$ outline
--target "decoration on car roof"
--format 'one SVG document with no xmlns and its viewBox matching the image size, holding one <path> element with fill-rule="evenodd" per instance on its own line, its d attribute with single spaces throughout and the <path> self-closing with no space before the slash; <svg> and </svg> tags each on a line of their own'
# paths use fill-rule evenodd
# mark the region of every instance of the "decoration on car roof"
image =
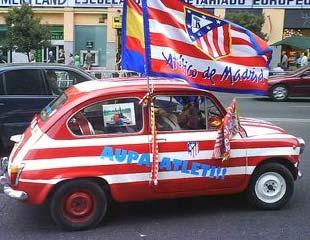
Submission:
<svg viewBox="0 0 310 240">
<path fill-rule="evenodd" d="M 231 22 L 214 16 L 179 0 L 142 0 L 141 5 L 137 4 L 134 0 L 126 0 L 124 4 L 123 19 L 122 68 L 139 72 L 148 76 L 175 77 L 185 79 L 192 85 L 199 88 L 217 91 L 243 93 L 266 94 L 268 85 L 266 79 L 268 75 L 268 66 L 271 59 L 272 51 L 266 42 L 248 30 Z"/>
</svg>

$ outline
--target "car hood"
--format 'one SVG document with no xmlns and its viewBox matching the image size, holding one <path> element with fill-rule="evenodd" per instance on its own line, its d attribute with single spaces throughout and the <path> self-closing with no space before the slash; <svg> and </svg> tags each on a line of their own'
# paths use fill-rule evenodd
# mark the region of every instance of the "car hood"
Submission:
<svg viewBox="0 0 310 240">
<path fill-rule="evenodd" d="M 288 74 L 284 74 L 286 75 L 281 75 L 269 76 L 268 81 L 267 79 L 268 83 L 270 83 L 277 82 L 285 80 L 288 80 L 296 78 L 296 75 Z"/>
<path fill-rule="evenodd" d="M 252 118 L 247 118 L 241 117 L 240 119 L 240 123 L 243 128 L 245 131 L 248 137 L 264 135 L 273 134 L 286 134 L 287 132 L 283 129 L 275 125 L 270 122 L 263 120 Z"/>
</svg>

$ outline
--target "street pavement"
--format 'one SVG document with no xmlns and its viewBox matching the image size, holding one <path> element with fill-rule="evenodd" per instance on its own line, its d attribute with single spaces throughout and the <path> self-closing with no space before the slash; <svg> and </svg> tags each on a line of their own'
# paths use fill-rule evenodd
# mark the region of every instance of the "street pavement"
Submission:
<svg viewBox="0 0 310 240">
<path fill-rule="evenodd" d="M 70 239 L 115 240 L 160 240 L 231 239 L 266 239 L 297 240 L 310 239 L 310 149 L 307 144 L 301 165 L 303 178 L 295 182 L 295 192 L 290 202 L 280 211 L 259 211 L 252 208 L 248 205 L 243 195 L 215 197 L 204 197 L 178 200 L 156 201 L 139 203 L 117 204 L 113 206 L 106 221 L 97 228 L 92 230 L 77 232 L 65 232 L 53 223 L 50 217 L 48 208 L 31 206 L 8 199 L 4 194 L 0 194 L 0 240 L 21 239 L 42 239 L 47 240 L 51 239 L 64 240 Z M 271 121 L 284 128 L 293 135 L 301 137 L 309 144 L 310 140 L 310 99 L 296 99 L 286 102 L 276 103 L 262 97 L 255 97 L 244 95 L 237 95 L 241 116 L 254 117 Z M 227 107 L 234 95 L 230 94 L 216 94 Z"/>
</svg>

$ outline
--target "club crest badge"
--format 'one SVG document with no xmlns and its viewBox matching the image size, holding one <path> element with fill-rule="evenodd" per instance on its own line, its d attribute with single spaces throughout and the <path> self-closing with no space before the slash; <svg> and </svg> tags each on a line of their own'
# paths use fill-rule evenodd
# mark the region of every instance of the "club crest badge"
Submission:
<svg viewBox="0 0 310 240">
<path fill-rule="evenodd" d="M 191 40 L 195 45 L 197 47 L 211 58 L 215 60 L 226 56 L 230 54 L 231 49 L 230 30 L 230 25 L 226 21 L 219 19 L 215 17 L 199 11 L 186 7 L 185 10 L 185 15 L 186 29 L 189 36 Z"/>
<path fill-rule="evenodd" d="M 198 155 L 199 153 L 199 143 L 194 141 L 189 141 L 187 144 L 188 150 L 188 154 L 192 157 L 194 157 Z"/>
</svg>

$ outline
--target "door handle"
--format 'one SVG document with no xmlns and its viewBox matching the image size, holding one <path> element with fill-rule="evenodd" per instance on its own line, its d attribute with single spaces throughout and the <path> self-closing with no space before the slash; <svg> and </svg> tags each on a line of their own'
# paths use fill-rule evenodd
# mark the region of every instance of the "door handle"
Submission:
<svg viewBox="0 0 310 240">
<path fill-rule="evenodd" d="M 157 141 L 167 141 L 167 139 L 165 138 L 156 138 Z"/>
<path fill-rule="evenodd" d="M 0 103 L 0 106 L 4 106 L 5 104 L 4 103 Z"/>
</svg>

